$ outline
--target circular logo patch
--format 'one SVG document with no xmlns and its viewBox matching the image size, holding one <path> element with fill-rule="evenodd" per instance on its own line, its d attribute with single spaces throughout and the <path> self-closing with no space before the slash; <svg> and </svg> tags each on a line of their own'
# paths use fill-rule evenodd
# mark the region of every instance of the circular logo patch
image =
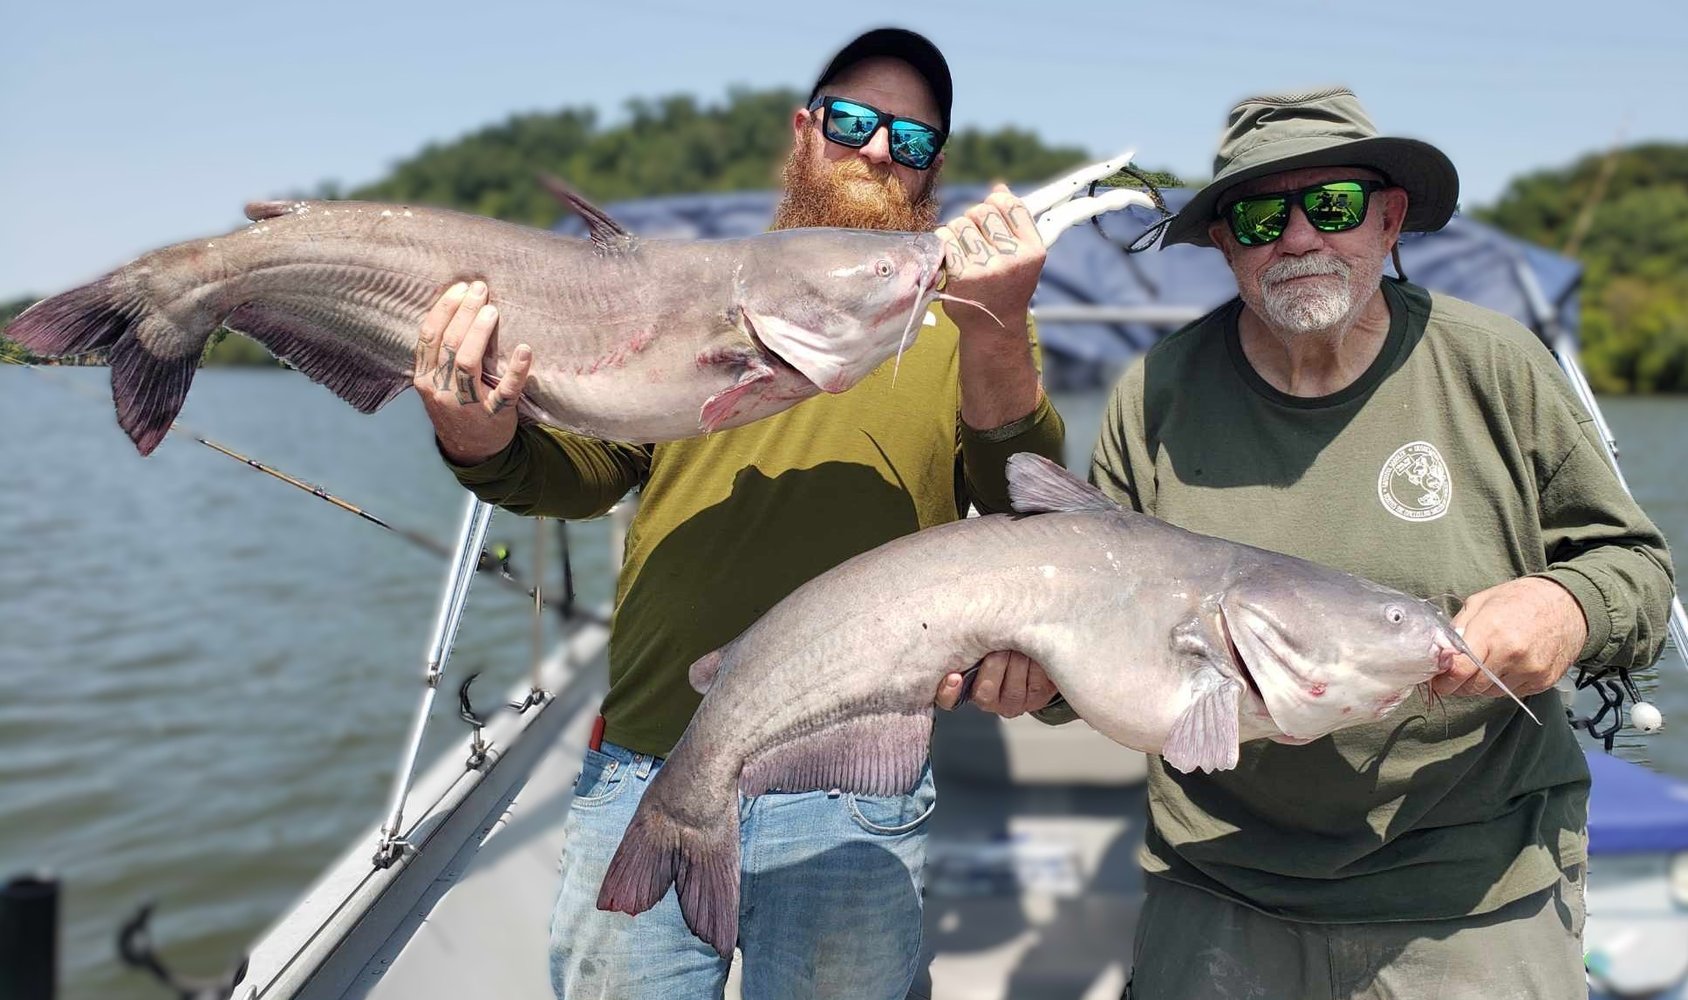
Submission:
<svg viewBox="0 0 1688 1000">
<path fill-rule="evenodd" d="M 1396 450 L 1384 465 L 1378 478 L 1378 493 L 1380 501 L 1389 512 L 1407 521 L 1419 522 L 1437 519 L 1447 512 L 1451 504 L 1452 484 L 1447 465 L 1435 447 L 1428 442 L 1418 441 L 1407 444 Z"/>
</svg>

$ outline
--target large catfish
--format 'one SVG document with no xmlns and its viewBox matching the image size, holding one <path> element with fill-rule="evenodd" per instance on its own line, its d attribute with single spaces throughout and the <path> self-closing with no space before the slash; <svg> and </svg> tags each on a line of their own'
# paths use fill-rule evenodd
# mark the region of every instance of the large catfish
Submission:
<svg viewBox="0 0 1688 1000">
<path fill-rule="evenodd" d="M 738 935 L 739 795 L 836 788 L 862 794 L 896 794 L 913 786 L 927 757 L 935 691 L 946 672 L 964 671 L 991 650 L 1017 649 L 1040 661 L 1080 718 L 1119 744 L 1160 755 L 1181 771 L 1234 768 L 1241 742 L 1264 738 L 1299 744 L 1388 714 L 1438 671 L 1444 650 L 1471 653 L 1439 608 L 1413 596 L 1304 560 L 1187 531 L 1124 508 L 1045 458 L 1018 453 L 1008 463 L 1010 494 L 1020 517 L 997 515 L 956 522 L 902 537 L 853 558 L 801 586 L 731 642 L 691 666 L 691 683 L 706 694 L 700 708 L 645 794 L 602 882 L 597 907 L 636 914 L 652 907 L 674 884 L 687 926 L 726 956 Z"/>
<path fill-rule="evenodd" d="M 143 455 L 155 449 L 179 411 L 208 338 L 220 324 L 242 332 L 364 412 L 374 412 L 412 383 L 419 322 L 440 293 L 457 281 L 484 279 L 499 310 L 498 356 L 488 362 L 482 378 L 495 386 L 516 344 L 531 344 L 535 362 L 518 410 L 525 418 L 605 439 L 646 443 L 678 439 L 767 417 L 821 391 L 838 393 L 854 385 L 900 349 L 937 293 L 944 251 L 936 235 L 835 229 L 792 230 L 718 241 L 636 239 L 597 208 L 569 194 L 591 229 L 590 241 L 445 210 L 354 202 L 268 202 L 247 206 L 250 227 L 153 251 L 93 282 L 38 303 L 11 322 L 6 336 L 43 357 L 107 350 L 118 421 Z"/>
</svg>

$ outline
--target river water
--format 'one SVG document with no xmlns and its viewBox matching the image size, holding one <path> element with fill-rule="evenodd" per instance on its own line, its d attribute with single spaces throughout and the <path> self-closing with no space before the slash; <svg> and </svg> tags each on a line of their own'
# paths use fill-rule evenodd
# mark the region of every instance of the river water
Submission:
<svg viewBox="0 0 1688 1000">
<path fill-rule="evenodd" d="M 49 375 L 0 366 L 0 778 L 0 876 L 45 868 L 62 878 L 61 996 L 158 998 L 163 992 L 117 964 L 112 942 L 117 928 L 142 900 L 157 899 L 153 935 L 168 960 L 187 974 L 217 972 L 284 910 L 357 832 L 379 821 L 419 687 L 421 659 L 443 572 L 441 558 L 175 434 L 143 461 L 113 423 L 104 369 L 54 369 Z M 449 542 L 464 496 L 437 459 L 419 402 L 408 392 L 375 416 L 362 416 L 295 373 L 215 369 L 198 374 L 181 421 L 225 444 L 356 502 L 392 522 Z M 1688 550 L 1688 400 L 1604 400 L 1633 489 L 1680 553 Z M 474 589 L 450 669 L 452 679 L 478 669 L 477 700 L 491 701 L 518 681 L 529 662 L 531 609 L 520 595 L 482 582 Z M 1660 735 L 1621 741 L 1622 754 L 1688 777 L 1688 674 L 1671 661 L 1652 695 L 1670 722 Z M 607 525 L 598 520 L 569 526 L 581 598 L 596 604 L 610 597 Z M 1100 416 L 1098 395 L 1058 397 L 1069 426 L 1069 464 L 1082 468 Z M 423 762 L 467 735 L 449 696 L 437 702 Z M 491 538 L 511 544 L 524 573 L 533 555 L 530 523 L 505 515 L 494 518 Z"/>
</svg>

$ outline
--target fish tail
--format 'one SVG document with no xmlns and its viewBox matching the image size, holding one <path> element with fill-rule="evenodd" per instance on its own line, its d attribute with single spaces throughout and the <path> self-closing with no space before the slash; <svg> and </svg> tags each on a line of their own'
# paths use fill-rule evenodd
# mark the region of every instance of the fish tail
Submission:
<svg viewBox="0 0 1688 1000">
<path fill-rule="evenodd" d="M 121 280 L 119 271 L 95 281 L 39 302 L 15 318 L 6 328 L 6 336 L 33 354 L 52 358 L 106 350 L 118 420 L 142 455 L 150 454 L 163 438 L 183 405 L 195 368 L 216 323 L 209 323 L 202 329 L 186 329 L 152 307 Z"/>
<path fill-rule="evenodd" d="M 636 915 L 652 908 L 674 885 L 685 923 L 695 936 L 712 946 L 723 957 L 730 957 L 736 943 L 739 902 L 740 851 L 736 802 L 716 812 L 718 820 L 702 825 L 682 821 L 664 806 L 661 781 L 667 769 L 659 774 L 637 809 L 607 870 L 596 904 L 598 909 Z"/>
</svg>

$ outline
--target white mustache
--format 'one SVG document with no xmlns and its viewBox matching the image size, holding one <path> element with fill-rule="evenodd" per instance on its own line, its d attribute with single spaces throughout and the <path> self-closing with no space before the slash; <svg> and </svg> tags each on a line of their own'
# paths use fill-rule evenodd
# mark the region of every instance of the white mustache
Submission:
<svg viewBox="0 0 1688 1000">
<path fill-rule="evenodd" d="M 1335 257 L 1321 255 L 1286 259 L 1273 265 L 1262 274 L 1261 281 L 1263 286 L 1275 285 L 1292 279 L 1310 276 L 1335 275 L 1346 281 L 1351 276 L 1351 269 L 1347 263 Z"/>
</svg>

